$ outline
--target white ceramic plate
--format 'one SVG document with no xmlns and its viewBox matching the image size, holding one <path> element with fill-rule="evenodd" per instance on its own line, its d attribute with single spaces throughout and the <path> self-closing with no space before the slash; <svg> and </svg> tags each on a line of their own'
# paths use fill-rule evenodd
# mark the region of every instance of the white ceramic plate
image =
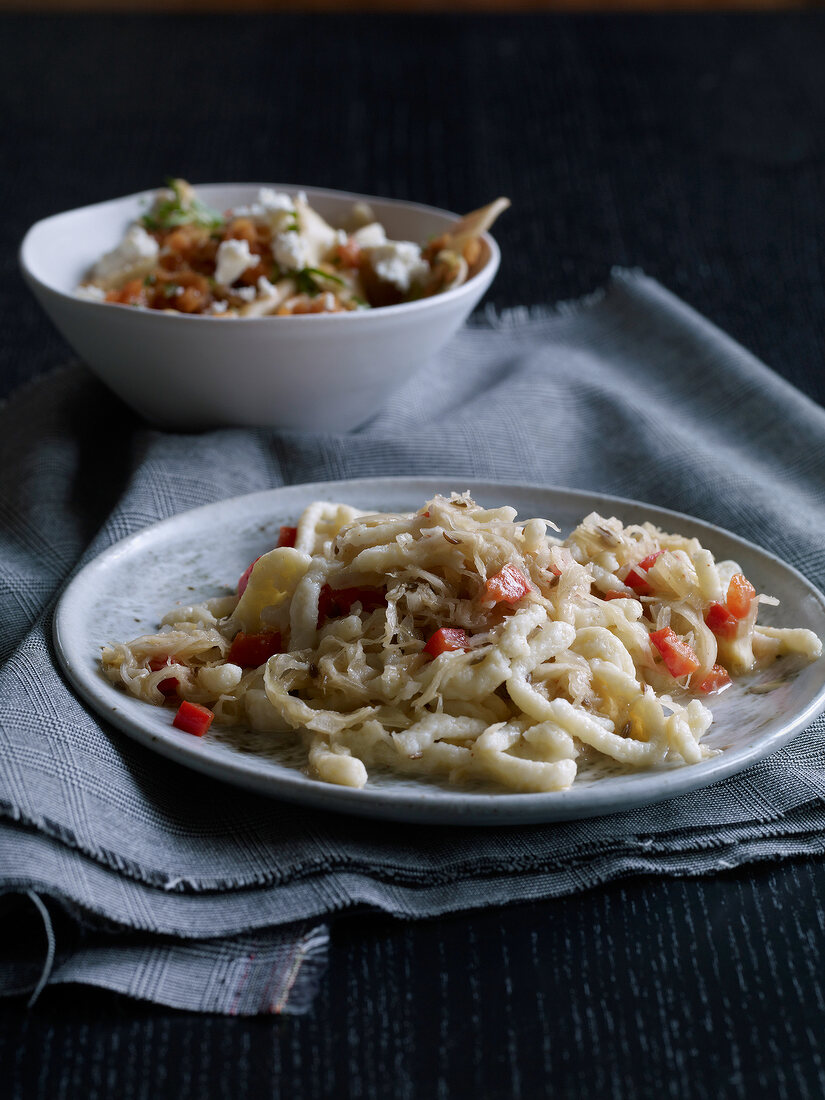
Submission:
<svg viewBox="0 0 825 1100">
<path fill-rule="evenodd" d="M 825 708 L 825 658 L 807 665 L 780 662 L 745 679 L 709 702 L 716 716 L 706 743 L 723 751 L 718 756 L 697 765 L 579 777 L 568 791 L 537 794 L 506 794 L 450 788 L 445 785 L 379 774 L 360 790 L 338 787 L 309 778 L 301 770 L 303 750 L 278 750 L 271 735 L 217 731 L 200 740 L 172 728 L 172 709 L 152 707 L 115 689 L 98 670 L 101 646 L 154 631 L 162 615 L 176 604 L 228 593 L 250 561 L 276 543 L 279 525 L 295 522 L 307 502 L 330 498 L 374 510 L 414 510 L 435 493 L 467 489 L 485 506 L 512 504 L 524 518 L 536 515 L 556 521 L 566 534 L 589 511 L 618 516 L 624 523 L 651 521 L 667 530 L 698 537 L 719 559 L 735 558 L 757 588 L 781 599 L 780 608 L 762 607 L 759 617 L 769 623 L 807 627 L 825 637 L 825 599 L 804 577 L 769 553 L 721 529 L 680 514 L 625 500 L 582 492 L 451 479 L 400 479 L 388 478 L 294 486 L 227 500 L 175 516 L 116 544 L 83 569 L 67 587 L 56 610 L 54 633 L 59 660 L 76 690 L 103 717 L 146 746 L 182 764 L 251 790 L 325 809 L 405 821 L 466 824 L 530 823 L 595 816 L 663 800 L 730 776 L 778 749 Z M 752 688 L 779 680 L 781 685 L 763 694 Z"/>
</svg>

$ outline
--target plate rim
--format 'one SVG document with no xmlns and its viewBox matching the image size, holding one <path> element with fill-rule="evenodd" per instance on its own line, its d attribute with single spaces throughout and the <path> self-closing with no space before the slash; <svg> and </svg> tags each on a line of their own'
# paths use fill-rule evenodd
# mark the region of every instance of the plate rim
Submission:
<svg viewBox="0 0 825 1100">
<path fill-rule="evenodd" d="M 236 506 L 253 513 L 255 502 L 290 495 L 329 500 L 329 492 L 357 493 L 359 487 L 370 487 L 372 493 L 419 492 L 421 499 L 445 489 L 445 482 L 459 483 L 481 498 L 486 491 L 550 495 L 560 500 L 599 500 L 650 512 L 652 523 L 663 517 L 697 526 L 711 536 L 718 533 L 791 576 L 816 602 L 825 617 L 825 595 L 803 573 L 768 550 L 731 531 L 695 516 L 638 500 L 592 490 L 507 480 L 434 474 L 411 477 L 365 477 L 290 484 L 221 499 L 180 512 L 150 524 L 108 546 L 71 576 L 59 597 L 53 614 L 52 635 L 60 668 L 72 688 L 97 715 L 140 744 L 181 765 L 235 786 L 306 807 L 370 818 L 416 823 L 474 826 L 541 823 L 590 818 L 631 810 L 703 789 L 739 773 L 782 748 L 825 708 L 825 678 L 807 704 L 767 736 L 696 764 L 655 772 L 636 772 L 557 792 L 489 793 L 422 785 L 421 790 L 395 792 L 386 788 L 347 788 L 325 783 L 270 760 L 262 771 L 260 758 L 239 754 L 236 759 L 214 759 L 209 743 L 174 733 L 169 740 L 117 706 L 124 697 L 97 669 L 93 674 L 84 665 L 92 655 L 77 653 L 69 621 L 76 607 L 82 608 L 84 591 L 98 570 L 139 549 L 143 543 L 222 507 Z M 617 786 L 630 778 L 634 786 Z"/>
</svg>

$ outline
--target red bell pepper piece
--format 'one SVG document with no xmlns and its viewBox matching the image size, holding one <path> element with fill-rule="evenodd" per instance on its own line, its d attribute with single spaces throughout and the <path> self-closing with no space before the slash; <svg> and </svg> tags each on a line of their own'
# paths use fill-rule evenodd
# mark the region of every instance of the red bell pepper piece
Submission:
<svg viewBox="0 0 825 1100">
<path fill-rule="evenodd" d="M 738 619 L 732 615 L 724 603 L 712 602 L 705 616 L 705 623 L 716 636 L 728 640 L 735 638 L 738 628 Z"/>
<path fill-rule="evenodd" d="M 368 613 L 386 604 L 386 589 L 364 586 L 355 586 L 333 590 L 330 585 L 324 584 L 320 590 L 319 601 L 318 624 L 319 628 L 326 619 L 339 617 L 349 614 L 355 603 L 361 603 L 363 610 Z"/>
<path fill-rule="evenodd" d="M 178 677 L 170 677 L 162 680 L 157 684 L 157 689 L 165 696 L 176 695 L 179 684 Z M 165 667 L 178 662 L 174 662 L 172 658 L 167 656 L 152 658 L 148 661 L 148 666 L 151 671 L 155 672 Z"/>
<path fill-rule="evenodd" d="M 668 670 L 674 678 L 682 677 L 693 672 L 698 668 L 700 663 L 690 645 L 682 639 L 669 627 L 650 633 L 650 641 L 661 655 Z"/>
<path fill-rule="evenodd" d="M 732 682 L 727 670 L 719 664 L 715 664 L 697 686 L 698 690 L 706 694 L 714 694 L 720 692 Z"/>
<path fill-rule="evenodd" d="M 514 604 L 520 601 L 530 590 L 530 584 L 526 577 L 514 566 L 508 563 L 496 574 L 488 579 L 485 584 L 484 601 L 489 602 Z"/>
<path fill-rule="evenodd" d="M 464 629 L 443 627 L 435 631 L 428 640 L 423 651 L 434 658 L 445 652 L 451 652 L 469 649 L 469 638 Z"/>
<path fill-rule="evenodd" d="M 756 590 L 742 573 L 737 573 L 731 578 L 728 589 L 726 601 L 728 611 L 737 619 L 744 619 L 750 611 L 753 600 L 756 596 Z"/>
<path fill-rule="evenodd" d="M 201 737 L 206 733 L 214 718 L 213 712 L 204 706 L 184 700 L 181 704 L 173 720 L 173 726 L 195 736 Z"/>
<path fill-rule="evenodd" d="M 662 549 L 658 551 L 654 552 L 647 556 L 638 563 L 638 568 L 648 571 L 656 561 L 664 552 Z"/>
<path fill-rule="evenodd" d="M 277 547 L 294 547 L 297 535 L 297 527 L 284 525 L 280 527 L 279 536 Z"/>
<path fill-rule="evenodd" d="M 624 583 L 631 588 L 639 595 L 648 595 L 652 593 L 653 589 L 646 577 L 634 567 L 630 569 L 625 578 Z"/>
<path fill-rule="evenodd" d="M 643 559 L 635 566 L 631 568 L 625 578 L 624 583 L 635 591 L 639 595 L 647 595 L 651 594 L 653 590 L 652 586 L 644 575 L 661 555 L 665 551 L 658 551 L 649 555 Z"/>
<path fill-rule="evenodd" d="M 237 594 L 239 598 L 243 595 L 248 585 L 254 566 L 260 558 L 259 555 L 247 568 L 240 578 L 237 587 Z"/>
<path fill-rule="evenodd" d="M 271 656 L 282 651 L 282 640 L 280 632 L 270 631 L 253 634 L 246 634 L 240 631 L 232 641 L 226 660 L 243 668 L 256 668 L 265 663 Z"/>
</svg>

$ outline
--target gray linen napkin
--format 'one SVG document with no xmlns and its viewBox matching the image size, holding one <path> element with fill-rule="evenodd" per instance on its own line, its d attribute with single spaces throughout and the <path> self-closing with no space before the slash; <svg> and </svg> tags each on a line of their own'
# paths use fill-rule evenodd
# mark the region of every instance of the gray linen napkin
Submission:
<svg viewBox="0 0 825 1100">
<path fill-rule="evenodd" d="M 362 906 L 409 918 L 566 894 L 630 873 L 685 875 L 825 850 L 825 722 L 822 718 L 785 749 L 736 778 L 663 804 L 583 822 L 494 829 L 405 827 L 327 815 L 236 791 L 156 756 L 104 724 L 74 697 L 57 672 L 49 634 L 53 604 L 70 573 L 116 540 L 175 512 L 233 495 L 298 482 L 375 475 L 442 475 L 447 489 L 475 476 L 611 492 L 692 513 L 754 539 L 825 585 L 825 413 L 660 286 L 640 274 L 616 273 L 605 293 L 547 313 L 517 311 L 467 328 L 370 423 L 354 434 L 311 436 L 255 430 L 184 436 L 148 430 L 81 367 L 68 368 L 30 386 L 0 410 L 0 881 L 8 927 L 0 984 L 7 992 L 36 991 L 47 982 L 87 982 L 189 1010 L 244 1013 L 305 1010 L 322 975 L 329 917 Z"/>
</svg>

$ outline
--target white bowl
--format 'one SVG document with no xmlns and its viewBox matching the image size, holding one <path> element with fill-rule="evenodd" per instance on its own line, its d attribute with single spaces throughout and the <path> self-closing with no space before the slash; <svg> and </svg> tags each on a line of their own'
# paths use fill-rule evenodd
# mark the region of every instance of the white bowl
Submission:
<svg viewBox="0 0 825 1100">
<path fill-rule="evenodd" d="M 270 426 L 303 430 L 347 431 L 366 421 L 415 370 L 437 352 L 462 324 L 491 283 L 501 258 L 493 237 L 484 234 L 484 265 L 467 283 L 437 296 L 399 305 L 347 313 L 233 319 L 165 313 L 78 298 L 74 290 L 98 258 L 118 244 L 128 226 L 142 214 L 155 192 L 144 192 L 59 214 L 39 221 L 28 232 L 19 251 L 24 277 L 51 320 L 86 364 L 129 405 L 158 427 L 193 430 L 218 426 Z M 304 189 L 312 206 L 335 226 L 347 217 L 354 201 L 367 200 L 390 238 L 421 242 L 448 229 L 458 215 L 422 205 L 287 184 L 268 185 L 292 193 Z M 220 210 L 253 202 L 262 184 L 198 184 L 197 191 L 210 206 Z"/>
</svg>

